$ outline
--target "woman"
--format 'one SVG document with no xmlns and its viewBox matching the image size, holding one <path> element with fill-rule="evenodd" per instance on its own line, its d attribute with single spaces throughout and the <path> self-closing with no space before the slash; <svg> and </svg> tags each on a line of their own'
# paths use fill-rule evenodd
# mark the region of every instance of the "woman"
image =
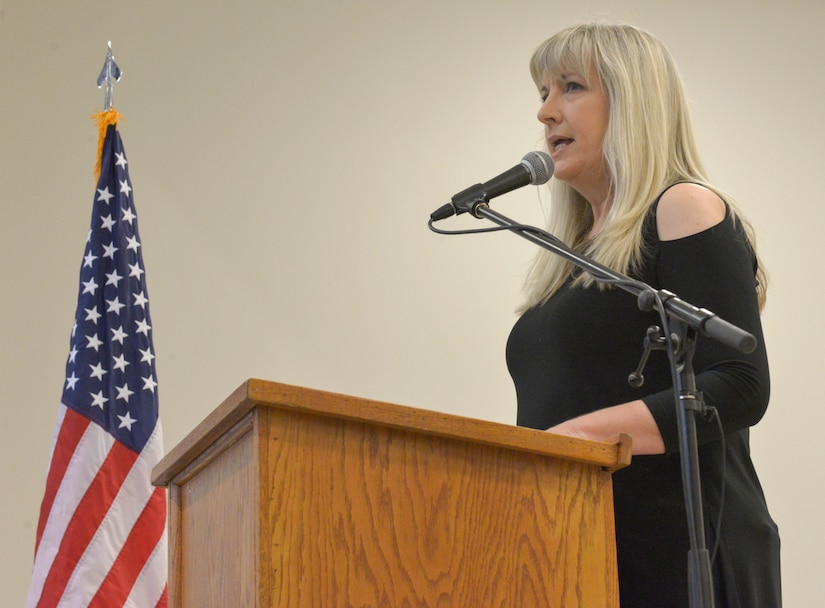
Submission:
<svg viewBox="0 0 825 608">
<path fill-rule="evenodd" d="M 651 35 L 632 26 L 593 24 L 563 30 L 537 48 L 530 68 L 543 100 L 537 116 L 545 126 L 546 144 L 555 164 L 549 230 L 576 250 L 617 271 L 671 292 L 756 335 L 759 345 L 749 356 L 701 337 L 693 359 L 697 383 L 707 405 L 717 410 L 719 420 L 697 421 L 708 549 L 719 546 L 712 565 L 716 607 L 780 607 L 779 539 L 749 455 L 748 429 L 763 417 L 769 396 L 769 375 L 759 316 L 765 294 L 765 275 L 755 253 L 753 234 L 731 199 L 709 184 L 696 150 L 681 79 L 667 50 Z M 646 328 L 659 323 L 656 313 L 640 313 L 634 297 L 621 290 L 601 286 L 560 257 L 542 250 L 527 277 L 527 301 L 507 343 L 507 361 L 518 395 L 518 425 L 594 440 L 605 440 L 624 432 L 633 435 L 633 465 L 613 475 L 621 606 L 664 608 L 688 605 L 687 558 L 689 546 L 679 458 L 676 416 L 669 364 L 664 353 L 654 353 L 646 365 L 644 386 L 632 388 L 626 378 L 639 365 Z"/>
</svg>

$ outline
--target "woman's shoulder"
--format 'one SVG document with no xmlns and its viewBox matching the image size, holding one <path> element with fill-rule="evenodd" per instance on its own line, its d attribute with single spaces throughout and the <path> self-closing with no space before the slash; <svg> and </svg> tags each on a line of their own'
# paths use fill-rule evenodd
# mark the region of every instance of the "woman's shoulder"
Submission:
<svg viewBox="0 0 825 608">
<path fill-rule="evenodd" d="M 656 203 L 655 212 L 656 230 L 660 241 L 670 241 L 688 237 L 706 230 L 720 223 L 725 219 L 727 212 L 727 205 L 719 195 L 708 187 L 695 183 L 684 182 L 676 184 L 665 190 Z"/>
</svg>

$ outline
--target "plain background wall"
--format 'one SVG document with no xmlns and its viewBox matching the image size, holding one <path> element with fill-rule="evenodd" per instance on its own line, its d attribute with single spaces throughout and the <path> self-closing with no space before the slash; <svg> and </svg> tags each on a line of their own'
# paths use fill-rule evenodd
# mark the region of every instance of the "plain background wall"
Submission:
<svg viewBox="0 0 825 608">
<path fill-rule="evenodd" d="M 0 5 L 0 264 L 2 283 L 0 378 L 0 583 L 6 607 L 24 604 L 36 527 L 77 294 L 78 276 L 91 211 L 96 133 L 90 114 L 103 108 L 103 94 L 94 86 L 110 39 L 124 76 L 115 93 L 137 206 L 150 294 L 166 449 L 170 449 L 246 377 L 257 377 L 508 423 L 515 420 L 514 395 L 502 354 L 533 245 L 510 234 L 440 237 L 426 229 L 428 214 L 456 192 L 507 169 L 540 143 L 537 97 L 526 64 L 534 46 L 561 27 L 597 16 L 638 24 L 662 38 L 675 56 L 687 84 L 700 145 L 715 182 L 737 198 L 755 225 L 772 280 L 764 321 L 773 375 L 772 406 L 753 434 L 753 451 L 773 513 L 781 528 L 786 606 L 822 606 L 825 529 L 820 516 L 825 490 L 819 479 L 825 418 L 822 396 L 823 280 L 820 271 L 823 211 L 819 182 L 825 161 L 822 104 L 825 97 L 825 5 L 818 1 L 628 0 L 624 2 L 319 0 L 134 2 L 1 0 Z M 497 210 L 527 223 L 543 223 L 535 188 L 526 188 L 496 201 Z M 485 227 L 476 220 L 459 218 L 451 226 Z"/>
</svg>

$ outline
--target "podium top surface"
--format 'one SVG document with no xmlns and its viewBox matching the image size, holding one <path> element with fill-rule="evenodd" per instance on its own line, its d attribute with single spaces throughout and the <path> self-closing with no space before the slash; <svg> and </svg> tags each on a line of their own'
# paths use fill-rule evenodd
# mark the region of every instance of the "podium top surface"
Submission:
<svg viewBox="0 0 825 608">
<path fill-rule="evenodd" d="M 400 429 L 410 432 L 426 434 L 544 455 L 599 466 L 608 471 L 614 471 L 630 464 L 631 440 L 628 435 L 620 435 L 612 442 L 595 442 L 509 425 L 312 389 L 255 379 L 250 379 L 241 385 L 197 426 L 153 468 L 152 483 L 159 486 L 168 485 L 172 479 L 211 445 L 257 407 L 269 407 Z"/>
</svg>

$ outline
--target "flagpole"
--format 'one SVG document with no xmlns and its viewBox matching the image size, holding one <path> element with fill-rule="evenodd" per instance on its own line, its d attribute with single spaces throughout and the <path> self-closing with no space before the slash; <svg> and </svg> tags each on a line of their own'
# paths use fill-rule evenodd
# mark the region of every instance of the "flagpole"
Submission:
<svg viewBox="0 0 825 608">
<path fill-rule="evenodd" d="M 98 88 L 104 88 L 105 93 L 104 102 L 104 111 L 108 111 L 112 109 L 113 105 L 113 93 L 114 83 L 119 81 L 122 75 L 121 71 L 114 59 L 111 41 L 108 41 L 108 49 L 104 65 L 98 77 L 97 84 Z"/>
<path fill-rule="evenodd" d="M 122 76 L 122 72 L 114 59 L 111 41 L 108 41 L 108 48 L 103 67 L 100 72 L 97 81 L 97 86 L 104 89 L 104 110 L 92 116 L 97 122 L 99 133 L 97 151 L 97 157 L 94 174 L 96 183 L 100 176 L 103 148 L 108 126 L 117 124 L 121 116 L 113 107 L 113 93 L 114 83 L 119 81 Z"/>
</svg>

